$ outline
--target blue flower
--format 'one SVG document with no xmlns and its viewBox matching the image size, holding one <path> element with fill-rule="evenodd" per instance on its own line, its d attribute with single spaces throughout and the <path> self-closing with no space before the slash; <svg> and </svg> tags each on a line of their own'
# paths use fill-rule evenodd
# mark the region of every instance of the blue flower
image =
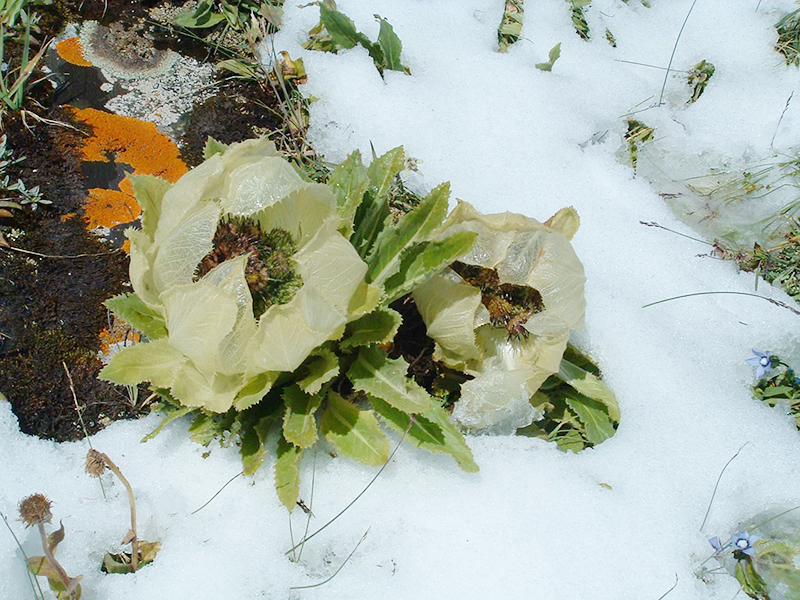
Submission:
<svg viewBox="0 0 800 600">
<path fill-rule="evenodd" d="M 771 365 L 770 352 L 768 351 L 763 353 L 755 350 L 751 350 L 755 356 L 745 361 L 756 368 L 755 377 L 759 380 L 772 369 Z"/>
<path fill-rule="evenodd" d="M 738 551 L 752 557 L 756 554 L 753 546 L 757 541 L 761 539 L 761 536 L 757 534 L 752 534 L 746 531 L 742 531 L 732 536 L 731 541 L 734 551 Z"/>
</svg>

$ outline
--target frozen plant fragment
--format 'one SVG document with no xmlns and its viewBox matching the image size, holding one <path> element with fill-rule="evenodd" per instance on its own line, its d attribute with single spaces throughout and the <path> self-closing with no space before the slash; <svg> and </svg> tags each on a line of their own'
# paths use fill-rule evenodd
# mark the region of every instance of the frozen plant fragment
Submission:
<svg viewBox="0 0 800 600">
<path fill-rule="evenodd" d="M 769 351 L 763 353 L 753 349 L 752 351 L 755 356 L 745 361 L 752 366 L 756 367 L 755 378 L 759 380 L 772 369 L 770 354 Z"/>
<path fill-rule="evenodd" d="M 754 544 L 762 538 L 759 534 L 752 534 L 746 531 L 742 531 L 732 536 L 731 541 L 734 551 L 741 552 L 751 557 L 755 555 L 755 551 L 753 547 Z"/>
</svg>

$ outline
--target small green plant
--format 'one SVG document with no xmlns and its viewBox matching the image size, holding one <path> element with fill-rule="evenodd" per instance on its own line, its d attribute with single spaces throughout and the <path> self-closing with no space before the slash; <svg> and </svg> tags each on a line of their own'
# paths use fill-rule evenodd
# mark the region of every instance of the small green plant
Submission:
<svg viewBox="0 0 800 600">
<path fill-rule="evenodd" d="M 550 50 L 549 54 L 548 61 L 541 63 L 536 64 L 535 67 L 540 70 L 548 72 L 552 70 L 553 66 L 560 56 L 561 43 L 559 43 Z"/>
<path fill-rule="evenodd" d="M 6 109 L 17 112 L 22 111 L 25 91 L 34 70 L 47 51 L 50 42 L 42 44 L 38 52 L 30 58 L 31 34 L 36 31 L 40 16 L 30 8 L 35 5 L 43 3 L 24 0 L 0 0 L 0 63 L 11 62 L 12 58 L 9 52 L 9 46 L 13 43 L 22 43 L 22 49 L 19 57 L 13 57 L 14 64 L 9 66 L 0 76 L 0 99 L 4 103 L 0 110 L 0 118 Z"/>
<path fill-rule="evenodd" d="M 746 595 L 757 600 L 767 600 L 771 598 L 782 598 L 793 599 L 800 588 L 800 541 L 797 536 L 796 524 L 779 519 L 799 508 L 795 507 L 751 526 L 745 528 L 725 539 L 714 536 L 708 540 L 714 550 L 713 554 L 701 563 L 697 575 L 705 581 L 721 573 L 733 575 L 738 581 Z M 704 565 L 712 559 L 718 564 L 718 568 L 710 569 Z"/>
<path fill-rule="evenodd" d="M 22 180 L 18 179 L 16 183 L 12 184 L 9 176 L 5 174 L 5 169 L 10 166 L 18 163 L 24 161 L 27 157 L 13 157 L 13 152 L 7 145 L 7 137 L 4 133 L 0 138 L 0 192 L 14 192 L 15 196 L 0 198 L 0 208 L 6 208 L 21 209 L 22 205 L 31 204 L 51 204 L 52 202 L 44 198 L 39 190 L 39 186 L 28 189 Z"/>
<path fill-rule="evenodd" d="M 336 9 L 336 3 L 332 0 L 323 0 L 315 3 L 320 7 L 320 22 L 309 32 L 310 38 L 303 46 L 307 49 L 336 53 L 340 50 L 347 49 L 360 45 L 367 50 L 381 76 L 385 70 L 400 71 L 410 75 L 410 69 L 401 62 L 402 44 L 390 23 L 378 15 L 373 16 L 381 23 L 377 42 L 372 41 L 365 35 L 357 30 L 352 20 Z"/>
<path fill-rule="evenodd" d="M 63 522 L 59 529 L 48 536 L 45 529 L 45 523 L 50 523 L 52 519 L 52 514 L 50 510 L 52 504 L 43 494 L 34 494 L 22 500 L 19 506 L 20 517 L 27 527 L 35 526 L 39 530 L 44 556 L 32 557 L 28 559 L 29 568 L 34 575 L 46 577 L 51 589 L 59 600 L 79 600 L 81 596 L 80 576 L 73 578 L 67 575 L 66 571 L 56 559 L 54 555 L 58 546 L 65 536 Z"/>
<path fill-rule="evenodd" d="M 222 25 L 222 32 L 220 37 L 224 38 L 230 29 L 239 32 L 244 32 L 250 27 L 253 20 L 262 17 L 266 19 L 270 26 L 268 33 L 273 33 L 278 30 L 281 24 L 283 13 L 283 0 L 269 0 L 265 1 L 251 0 L 201 0 L 194 10 L 180 13 L 173 19 L 176 25 L 189 29 L 212 29 Z"/>
<path fill-rule="evenodd" d="M 714 65 L 704 60 L 693 67 L 688 76 L 688 84 L 692 87 L 693 91 L 689 103 L 696 102 L 705 90 L 711 77 L 714 75 L 715 69 Z"/>
<path fill-rule="evenodd" d="M 129 483 L 115 463 L 105 454 L 91 448 L 87 454 L 85 470 L 92 477 L 101 477 L 107 468 L 113 472 L 125 487 L 128 495 L 131 518 L 131 527 L 121 543 L 125 544 L 130 543 L 132 548 L 131 553 L 119 554 L 105 553 L 102 570 L 109 573 L 124 573 L 135 572 L 140 567 L 152 562 L 160 549 L 160 542 L 149 542 L 139 539 L 137 533 L 135 500 L 132 488 Z"/>
<path fill-rule="evenodd" d="M 570 8 L 573 26 L 576 32 L 583 40 L 588 41 L 590 37 L 589 26 L 584 13 L 584 9 L 590 5 L 592 0 L 567 0 Z"/>
<path fill-rule="evenodd" d="M 627 123 L 627 131 L 625 135 L 625 140 L 627 145 L 628 153 L 632 166 L 635 172 L 637 166 L 639 150 L 645 144 L 654 140 L 654 129 L 637 120 L 632 118 L 628 118 Z"/>
<path fill-rule="evenodd" d="M 776 23 L 775 27 L 778 33 L 778 41 L 775 47 L 777 51 L 784 55 L 785 61 L 787 65 L 793 65 L 800 67 L 800 8 L 786 15 Z"/>
<path fill-rule="evenodd" d="M 793 369 L 786 363 L 782 361 L 778 355 L 774 355 L 769 352 L 760 352 L 753 350 L 754 357 L 746 361 L 757 369 L 755 373 L 757 382 L 753 388 L 753 393 L 756 398 L 772 406 L 782 402 L 787 404 L 790 411 L 794 417 L 796 424 L 800 429 L 800 380 Z"/>
<path fill-rule="evenodd" d="M 498 31 L 498 52 L 507 52 L 508 48 L 519 40 L 522 31 L 524 11 L 523 0 L 506 0 L 502 19 Z"/>
</svg>

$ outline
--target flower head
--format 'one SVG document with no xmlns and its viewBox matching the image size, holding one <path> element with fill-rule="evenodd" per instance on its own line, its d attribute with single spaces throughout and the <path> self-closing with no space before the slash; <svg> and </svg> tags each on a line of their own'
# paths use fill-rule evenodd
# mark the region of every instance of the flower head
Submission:
<svg viewBox="0 0 800 600">
<path fill-rule="evenodd" d="M 718 555 L 722 553 L 724 549 L 720 541 L 718 535 L 708 539 L 709 542 L 715 550 L 715 555 Z"/>
<path fill-rule="evenodd" d="M 184 405 L 216 412 L 246 408 L 261 400 L 281 372 L 293 372 L 321 343 L 340 337 L 359 304 L 350 302 L 363 287 L 367 265 L 338 229 L 341 224 L 334 195 L 327 186 L 305 181 L 266 138 L 237 143 L 214 155 L 172 185 L 143 176 L 133 181 L 142 210 L 142 230 L 130 229 L 130 279 L 137 297 L 163 325 L 160 336 L 116 353 L 100 377 L 129 386 L 144 381 L 169 390 L 172 397 Z"/>
<path fill-rule="evenodd" d="M 433 358 L 474 377 L 462 385 L 462 394 L 452 416 L 467 429 L 510 433 L 531 423 L 537 415 L 529 400 L 547 378 L 558 371 L 571 329 L 582 329 L 584 319 L 584 269 L 569 240 L 578 228 L 578 217 L 573 208 L 563 209 L 545 223 L 517 214 L 510 213 L 482 215 L 466 202 L 460 202 L 435 235 L 441 237 L 462 231 L 477 232 L 477 239 L 472 249 L 442 273 L 435 276 L 414 291 L 413 295 L 430 337 L 437 343 Z"/>
<path fill-rule="evenodd" d="M 92 449 L 87 452 L 85 470 L 91 477 L 99 477 L 104 473 L 106 466 L 104 455 L 96 450 Z"/>
<path fill-rule="evenodd" d="M 770 352 L 760 352 L 752 349 L 754 356 L 746 361 L 749 365 L 756 367 L 755 378 L 759 380 L 764 377 L 765 374 L 769 373 L 772 367 L 771 364 Z"/>
<path fill-rule="evenodd" d="M 42 494 L 37 493 L 27 497 L 22 500 L 19 505 L 19 510 L 21 519 L 27 527 L 42 523 L 47 523 L 51 522 L 52 514 L 50 510 L 52 503 Z"/>
<path fill-rule="evenodd" d="M 757 534 L 752 534 L 746 531 L 742 531 L 731 537 L 731 542 L 734 551 L 738 551 L 752 557 L 756 554 L 753 546 L 757 541 L 761 539 L 761 536 Z"/>
</svg>

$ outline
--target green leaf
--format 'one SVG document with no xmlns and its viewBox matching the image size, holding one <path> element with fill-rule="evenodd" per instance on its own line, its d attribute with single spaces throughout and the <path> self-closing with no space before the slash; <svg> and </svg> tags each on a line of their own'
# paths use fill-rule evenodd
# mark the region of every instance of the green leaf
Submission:
<svg viewBox="0 0 800 600">
<path fill-rule="evenodd" d="M 46 577 L 50 588 L 55 594 L 58 600 L 79 600 L 81 596 L 82 592 L 80 584 L 78 583 L 82 576 L 74 578 L 69 578 L 69 583 L 70 587 L 74 588 L 74 596 L 70 594 L 67 586 L 63 581 L 59 572 L 53 565 L 47 557 L 41 556 L 28 558 L 28 563 L 30 570 L 34 575 Z"/>
<path fill-rule="evenodd" d="M 349 240 L 354 230 L 353 223 L 355 215 L 369 184 L 366 167 L 362 164 L 361 153 L 357 150 L 349 155 L 347 159 L 338 165 L 331 174 L 327 184 L 334 194 L 337 200 L 337 209 L 342 221 L 339 231 Z"/>
<path fill-rule="evenodd" d="M 50 553 L 54 555 L 56 551 L 57 547 L 60 543 L 65 537 L 65 529 L 62 521 L 59 529 L 53 532 L 48 536 L 47 541 Z"/>
<path fill-rule="evenodd" d="M 261 418 L 254 424 L 250 424 L 244 425 L 240 433 L 241 442 L 240 453 L 242 457 L 243 465 L 243 471 L 245 475 L 252 475 L 258 470 L 262 463 L 266 454 L 265 443 L 274 420 L 273 416 L 266 416 Z"/>
<path fill-rule="evenodd" d="M 325 347 L 319 347 L 312 354 L 303 365 L 303 369 L 307 370 L 308 374 L 298 382 L 298 386 L 307 394 L 317 394 L 322 388 L 322 386 L 334 378 L 339 374 L 339 359 L 332 351 Z"/>
<path fill-rule="evenodd" d="M 188 360 L 185 356 L 170 345 L 168 339 L 164 338 L 146 343 L 138 343 L 114 353 L 109 363 L 98 373 L 98 378 L 118 384 L 135 385 L 147 380 L 158 387 L 171 387 L 174 382 L 176 370 Z"/>
<path fill-rule="evenodd" d="M 275 463 L 275 485 L 277 494 L 279 499 L 290 513 L 296 505 L 299 494 L 299 469 L 298 464 L 303 450 L 282 438 L 281 437 L 277 447 L 277 459 Z"/>
<path fill-rule="evenodd" d="M 448 182 L 436 187 L 417 207 L 401 218 L 395 226 L 384 229 L 377 238 L 371 253 L 367 259 L 368 269 L 366 276 L 366 281 L 381 284 L 392 275 L 396 273 L 400 267 L 401 256 L 405 250 L 418 243 L 424 241 L 431 232 L 442 223 L 447 212 L 450 187 Z"/>
<path fill-rule="evenodd" d="M 395 310 L 388 308 L 379 308 L 363 316 L 357 320 L 347 324 L 343 338 L 339 343 L 340 349 L 345 351 L 362 345 L 381 344 L 392 341 L 397 332 L 402 321 L 402 316 Z"/>
<path fill-rule="evenodd" d="M 141 219 L 142 227 L 142 232 L 151 238 L 153 237 L 161 212 L 161 204 L 164 194 L 171 188 L 173 184 L 161 178 L 150 175 L 127 175 L 133 187 L 136 199 L 142 210 L 142 215 Z"/>
<path fill-rule="evenodd" d="M 562 359 L 557 377 L 569 385 L 584 396 L 600 402 L 604 404 L 607 410 L 608 414 L 615 422 L 619 422 L 621 416 L 619 407 L 614 393 L 598 377 L 578 366 L 566 359 Z"/>
<path fill-rule="evenodd" d="M 749 597 L 761 600 L 769 599 L 766 581 L 757 573 L 754 567 L 753 562 L 750 558 L 736 562 L 734 575 L 739 582 L 743 590 Z"/>
<path fill-rule="evenodd" d="M 387 304 L 411 291 L 426 281 L 435 274 L 471 249 L 477 238 L 477 233 L 468 231 L 456 233 L 441 240 L 424 242 L 409 249 L 402 256 L 399 270 L 385 282 L 386 297 L 383 303 Z"/>
<path fill-rule="evenodd" d="M 150 308 L 134 293 L 127 293 L 113 297 L 103 303 L 109 310 L 132 327 L 152 340 L 163 338 L 168 335 L 165 321 L 162 315 Z"/>
<path fill-rule="evenodd" d="M 296 385 L 292 385 L 284 390 L 282 397 L 286 406 L 283 422 L 283 432 L 286 439 L 301 448 L 310 448 L 317 439 L 317 429 L 315 414 L 320 405 L 322 399 L 318 394 L 311 395 L 304 392 Z"/>
<path fill-rule="evenodd" d="M 260 402 L 271 388 L 280 375 L 280 372 L 263 372 L 256 376 L 239 391 L 234 401 L 234 407 L 238 410 L 244 410 Z"/>
<path fill-rule="evenodd" d="M 551 49 L 549 53 L 549 60 L 546 62 L 536 64 L 535 67 L 539 70 L 548 72 L 551 71 L 556 61 L 560 56 L 560 51 L 561 43 L 559 43 Z"/>
<path fill-rule="evenodd" d="M 387 69 L 406 72 L 407 68 L 402 64 L 400 59 L 402 48 L 402 44 L 399 38 L 395 33 L 391 24 L 377 14 L 373 16 L 380 22 L 380 30 L 378 38 L 378 44 L 382 50 L 383 58 L 383 66 Z"/>
<path fill-rule="evenodd" d="M 395 178 L 405 166 L 405 154 L 402 145 L 373 160 L 367 170 L 367 174 L 369 181 L 369 187 L 356 211 L 354 222 L 354 232 L 350 239 L 352 243 L 362 258 L 367 257 L 378 236 L 386 225 L 390 218 L 388 196 Z"/>
<path fill-rule="evenodd" d="M 584 427 L 587 440 L 592 444 L 598 444 L 610 438 L 615 434 L 615 430 L 607 412 L 606 406 L 600 402 L 584 396 L 578 393 L 571 393 L 567 391 L 563 394 L 567 404 L 577 415 Z"/>
<path fill-rule="evenodd" d="M 356 390 L 360 390 L 383 400 L 398 409 L 407 413 L 420 413 L 430 410 L 434 405 L 432 400 L 426 391 L 407 375 L 408 363 L 402 358 L 391 360 L 382 349 L 375 347 L 363 347 L 348 373 L 348 377 Z"/>
<path fill-rule="evenodd" d="M 324 4 L 320 4 L 320 11 L 321 20 L 330 35 L 336 50 L 341 49 L 350 49 L 360 42 L 366 49 L 371 44 L 370 40 L 363 34 L 357 31 L 352 20 L 342 13 L 336 10 L 329 8 Z"/>
<path fill-rule="evenodd" d="M 221 21 L 225 20 L 225 16 L 219 13 L 213 13 L 211 10 L 211 2 L 207 1 L 202 1 L 194 11 L 190 12 L 183 12 L 176 15 L 174 21 L 176 25 L 187 28 L 207 28 L 212 27 Z"/>
<path fill-rule="evenodd" d="M 169 423 L 194 411 L 198 411 L 197 407 L 187 407 L 178 405 L 177 401 L 173 399 L 169 402 L 163 402 L 159 411 L 165 415 L 157 427 L 143 438 L 140 442 L 143 443 L 157 436 Z M 169 397 L 168 391 L 160 389 L 156 392 L 165 397 Z"/>
<path fill-rule="evenodd" d="M 228 411 L 227 413 L 219 414 L 198 410 L 196 416 L 190 425 L 188 431 L 191 440 L 204 446 L 208 445 L 216 438 L 221 438 L 225 433 L 231 429 L 236 416 L 235 411 Z"/>
<path fill-rule="evenodd" d="M 783 396 L 788 398 L 790 393 L 793 391 L 793 388 L 789 386 L 777 386 L 773 387 L 768 387 L 763 390 L 763 396 L 766 398 L 777 396 Z"/>
<path fill-rule="evenodd" d="M 242 60 L 236 59 L 227 59 L 218 62 L 215 66 L 219 69 L 223 69 L 229 71 L 246 79 L 253 79 L 255 80 L 259 78 L 259 72 L 258 67 Z"/>
<path fill-rule="evenodd" d="M 461 433 L 453 423 L 445 409 L 439 406 L 435 406 L 430 410 L 416 416 L 410 430 L 408 426 L 411 416 L 400 410 L 377 398 L 371 397 L 370 400 L 377 413 L 383 418 L 387 425 L 401 434 L 408 430 L 407 436 L 415 446 L 433 453 L 446 453 L 452 456 L 463 470 L 467 472 L 476 472 L 480 469 L 475 462 L 472 454 Z"/>
<path fill-rule="evenodd" d="M 327 396 L 328 405 L 322 416 L 320 430 L 326 438 L 340 453 L 369 465 L 376 466 L 380 465 L 387 461 L 390 449 L 389 442 L 379 425 L 372 410 L 360 410 L 353 404 L 334 392 L 329 392 Z"/>
<path fill-rule="evenodd" d="M 559 449 L 564 452 L 571 451 L 574 453 L 578 453 L 584 449 L 586 445 L 581 433 L 575 429 L 568 429 L 560 431 L 555 440 Z"/>
<path fill-rule="evenodd" d="M 367 170 L 370 186 L 376 190 L 375 195 L 375 199 L 382 200 L 387 196 L 397 175 L 402 171 L 405 166 L 405 154 L 403 146 L 400 146 L 389 151 L 380 157 L 373 160 Z"/>
</svg>

